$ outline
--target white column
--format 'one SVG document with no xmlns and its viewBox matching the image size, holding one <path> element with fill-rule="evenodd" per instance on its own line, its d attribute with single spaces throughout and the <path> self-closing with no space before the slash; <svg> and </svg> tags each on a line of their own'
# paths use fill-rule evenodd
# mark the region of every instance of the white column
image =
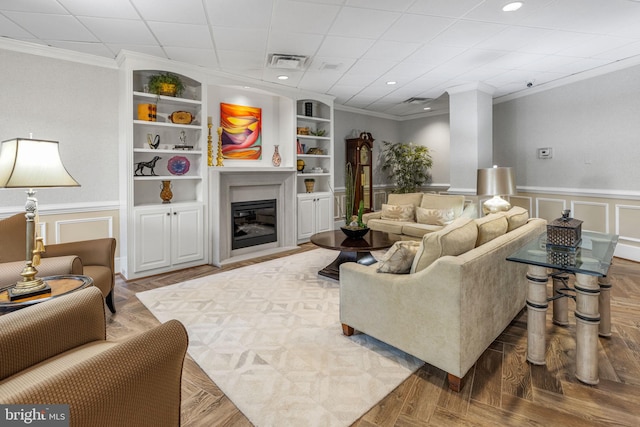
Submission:
<svg viewBox="0 0 640 427">
<path fill-rule="evenodd" d="M 491 167 L 493 160 L 493 88 L 487 85 L 479 84 L 469 84 L 448 89 L 450 105 L 450 187 L 449 192 L 463 194 L 475 194 L 477 169 Z"/>
</svg>

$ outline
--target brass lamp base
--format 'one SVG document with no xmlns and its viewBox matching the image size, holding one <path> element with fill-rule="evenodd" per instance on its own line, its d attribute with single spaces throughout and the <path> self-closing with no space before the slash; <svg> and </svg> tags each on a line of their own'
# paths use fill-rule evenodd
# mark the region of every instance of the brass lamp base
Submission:
<svg viewBox="0 0 640 427">
<path fill-rule="evenodd" d="M 32 264 L 32 261 L 27 261 L 26 265 L 21 274 L 23 278 L 21 281 L 17 282 L 15 286 L 8 289 L 9 300 L 11 301 L 44 294 L 51 293 L 51 289 L 49 285 L 41 279 L 36 277 L 37 271 Z"/>
<path fill-rule="evenodd" d="M 45 294 L 51 293 L 51 287 L 45 282 L 40 279 L 35 280 L 30 282 L 18 282 L 16 286 L 8 289 L 9 300 L 12 301 L 29 297 Z"/>
<path fill-rule="evenodd" d="M 511 208 L 511 204 L 507 201 L 503 199 L 499 196 L 495 196 L 488 200 L 483 203 L 483 214 L 486 215 L 503 211 L 507 211 Z"/>
</svg>

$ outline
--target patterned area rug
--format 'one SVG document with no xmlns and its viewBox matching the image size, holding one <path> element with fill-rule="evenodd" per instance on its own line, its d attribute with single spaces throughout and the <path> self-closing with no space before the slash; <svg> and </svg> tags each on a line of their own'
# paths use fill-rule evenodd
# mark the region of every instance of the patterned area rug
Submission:
<svg viewBox="0 0 640 427">
<path fill-rule="evenodd" d="M 138 298 L 161 322 L 177 318 L 186 326 L 190 340 L 188 352 L 218 386 L 256 426 L 347 426 L 353 423 L 415 371 L 424 362 L 363 334 L 346 337 L 342 333 L 339 317 L 339 286 L 337 282 L 319 277 L 316 272 L 337 257 L 337 252 L 324 249 L 318 249 L 136 294 Z"/>
</svg>

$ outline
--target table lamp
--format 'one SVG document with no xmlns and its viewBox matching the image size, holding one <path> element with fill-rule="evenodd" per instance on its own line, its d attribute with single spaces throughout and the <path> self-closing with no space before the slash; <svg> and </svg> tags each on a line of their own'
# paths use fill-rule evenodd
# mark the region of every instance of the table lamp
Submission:
<svg viewBox="0 0 640 427">
<path fill-rule="evenodd" d="M 495 166 L 491 168 L 478 169 L 477 174 L 477 196 L 488 195 L 493 197 L 484 202 L 483 207 L 483 213 L 486 214 L 509 210 L 511 207 L 510 203 L 499 196 L 516 194 L 515 174 L 511 167 L 501 167 Z"/>
<path fill-rule="evenodd" d="M 36 295 L 50 293 L 51 289 L 44 281 L 36 277 L 37 273 L 36 267 L 39 263 L 40 253 L 44 252 L 42 238 L 36 237 L 37 205 L 34 188 L 59 187 L 68 187 L 79 186 L 78 182 L 68 173 L 60 158 L 57 141 L 17 138 L 3 141 L 0 147 L 0 188 L 27 188 L 27 201 L 25 205 L 26 217 L 26 264 L 21 274 L 22 280 L 18 281 L 15 286 L 9 289 L 10 301 Z"/>
</svg>

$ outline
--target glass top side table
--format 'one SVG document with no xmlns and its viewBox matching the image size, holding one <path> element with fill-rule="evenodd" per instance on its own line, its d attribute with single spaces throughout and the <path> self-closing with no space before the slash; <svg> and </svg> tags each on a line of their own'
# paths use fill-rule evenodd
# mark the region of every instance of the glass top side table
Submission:
<svg viewBox="0 0 640 427">
<path fill-rule="evenodd" d="M 544 233 L 508 257 L 507 260 L 529 265 L 527 276 L 528 285 L 527 296 L 527 359 L 531 364 L 544 365 L 546 348 L 545 331 L 545 323 L 548 301 L 553 301 L 553 322 L 559 325 L 568 325 L 568 310 L 567 297 L 574 298 L 571 294 L 575 291 L 576 343 L 576 378 L 587 384 L 595 384 L 599 383 L 597 351 L 598 335 L 607 337 L 611 335 L 610 315 L 610 292 L 611 286 L 607 275 L 618 239 L 618 235 L 583 231 L 579 247 L 575 250 L 558 249 L 547 246 L 547 235 Z M 554 296 L 548 299 L 546 286 L 549 276 L 553 279 Z M 575 274 L 576 282 L 573 288 L 568 287 L 568 274 Z M 548 274 L 548 269 L 553 269 L 552 273 Z"/>
</svg>

